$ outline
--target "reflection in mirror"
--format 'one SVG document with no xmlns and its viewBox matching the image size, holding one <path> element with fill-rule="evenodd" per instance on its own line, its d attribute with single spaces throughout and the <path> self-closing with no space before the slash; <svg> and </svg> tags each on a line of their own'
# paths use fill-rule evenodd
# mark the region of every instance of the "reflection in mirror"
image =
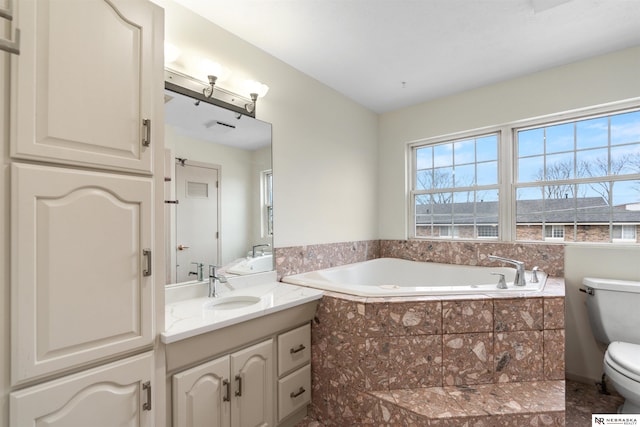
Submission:
<svg viewBox="0 0 640 427">
<path fill-rule="evenodd" d="M 272 245 L 272 204 L 271 125 L 240 113 L 208 103 L 199 93 L 180 88 L 179 91 L 165 89 L 165 110 L 166 178 L 165 191 L 167 223 L 167 284 L 208 279 L 209 264 L 219 266 L 227 276 L 249 274 L 273 270 Z M 167 84 L 167 88 L 176 89 L 175 85 Z"/>
</svg>

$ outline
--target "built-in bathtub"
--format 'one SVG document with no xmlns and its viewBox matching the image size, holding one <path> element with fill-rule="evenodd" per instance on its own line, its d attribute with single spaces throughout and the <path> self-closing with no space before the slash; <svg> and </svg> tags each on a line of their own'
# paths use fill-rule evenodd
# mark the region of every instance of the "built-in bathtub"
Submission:
<svg viewBox="0 0 640 427">
<path fill-rule="evenodd" d="M 312 402 L 309 415 L 328 426 L 375 424 L 398 425 L 441 425 L 445 426 L 478 425 L 564 425 L 564 279 L 537 272 L 538 283 L 531 283 L 531 271 L 526 272 L 527 287 L 513 286 L 515 270 L 495 261 L 495 266 L 479 267 L 380 258 L 333 268 L 286 276 L 282 280 L 286 282 L 325 290 L 312 325 Z M 497 289 L 498 278 L 495 274 L 505 274 L 508 290 Z"/>
<path fill-rule="evenodd" d="M 526 286 L 513 286 L 516 268 L 504 267 L 497 262 L 495 267 L 468 266 L 415 261 L 393 258 L 380 258 L 362 262 L 283 277 L 284 282 L 335 292 L 344 293 L 357 296 L 374 297 L 436 295 L 449 295 L 509 293 L 516 292 L 522 293 L 539 292 L 544 288 L 547 276 L 542 272 L 536 272 L 537 281 L 532 281 L 532 271 L 525 272 Z M 501 274 L 504 276 L 508 289 L 499 289 L 497 285 Z"/>
</svg>

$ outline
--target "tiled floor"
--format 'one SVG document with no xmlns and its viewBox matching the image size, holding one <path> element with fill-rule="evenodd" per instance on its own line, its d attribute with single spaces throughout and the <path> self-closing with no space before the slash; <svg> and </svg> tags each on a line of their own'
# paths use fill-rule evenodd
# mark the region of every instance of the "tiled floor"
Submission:
<svg viewBox="0 0 640 427">
<path fill-rule="evenodd" d="M 612 391 L 611 395 L 601 395 L 594 384 L 584 384 L 567 380 L 566 385 L 566 427 L 586 427 L 591 426 L 591 413 L 615 413 L 619 405 L 623 403 L 623 399 Z M 321 424 L 312 420 L 306 420 L 300 423 L 296 427 L 321 427 Z"/>
<path fill-rule="evenodd" d="M 610 395 L 603 395 L 598 392 L 596 386 L 592 384 L 584 384 L 572 381 L 566 381 L 566 427 L 580 427 L 591 426 L 591 418 L 592 413 L 616 413 L 618 407 L 623 403 L 623 399 L 612 390 Z"/>
</svg>

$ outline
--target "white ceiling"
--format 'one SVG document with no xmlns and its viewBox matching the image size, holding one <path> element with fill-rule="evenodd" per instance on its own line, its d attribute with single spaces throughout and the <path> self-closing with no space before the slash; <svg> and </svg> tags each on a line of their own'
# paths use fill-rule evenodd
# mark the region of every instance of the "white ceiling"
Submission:
<svg viewBox="0 0 640 427">
<path fill-rule="evenodd" d="M 379 114 L 429 100 L 640 44 L 640 0 L 175 0 L 223 28 Z"/>
</svg>

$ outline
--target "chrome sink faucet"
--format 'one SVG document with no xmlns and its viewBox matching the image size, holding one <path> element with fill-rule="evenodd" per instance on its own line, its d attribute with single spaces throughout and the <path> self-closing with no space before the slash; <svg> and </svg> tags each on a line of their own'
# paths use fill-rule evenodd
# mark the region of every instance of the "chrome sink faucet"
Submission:
<svg viewBox="0 0 640 427">
<path fill-rule="evenodd" d="M 489 260 L 494 261 L 499 261 L 511 264 L 516 267 L 516 274 L 514 280 L 514 286 L 525 286 L 526 284 L 525 276 L 524 272 L 525 267 L 525 263 L 521 261 L 505 258 L 493 255 L 489 255 Z"/>
<path fill-rule="evenodd" d="M 256 248 L 263 247 L 270 247 L 270 244 L 257 244 L 252 246 L 252 258 L 255 258 L 256 254 Z"/>
<path fill-rule="evenodd" d="M 209 274 L 208 293 L 208 297 L 212 298 L 217 296 L 216 282 L 220 281 L 222 283 L 227 283 L 227 279 L 224 275 L 216 273 L 217 266 L 213 265 L 209 265 Z"/>
</svg>

